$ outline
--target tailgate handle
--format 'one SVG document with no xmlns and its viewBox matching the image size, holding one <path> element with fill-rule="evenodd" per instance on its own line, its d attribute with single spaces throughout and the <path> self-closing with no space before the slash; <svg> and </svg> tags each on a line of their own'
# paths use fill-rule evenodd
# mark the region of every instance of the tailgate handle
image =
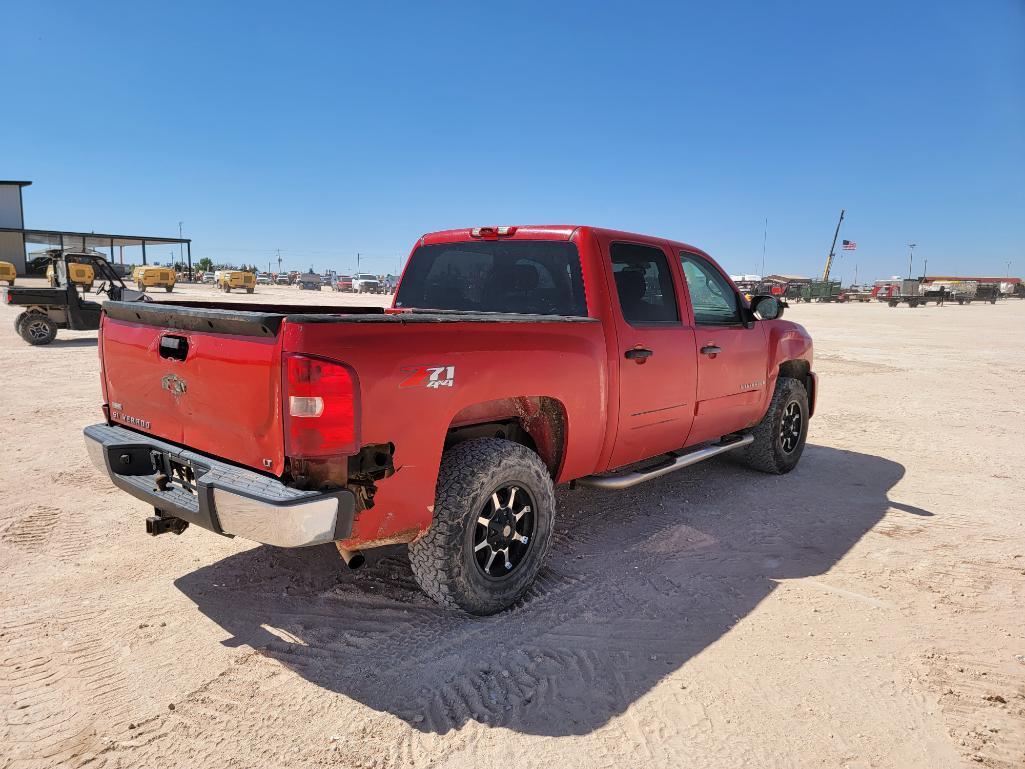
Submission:
<svg viewBox="0 0 1025 769">
<path fill-rule="evenodd" d="M 160 338 L 159 351 L 160 357 L 167 359 L 171 359 L 183 361 L 187 358 L 189 344 L 188 338 L 182 336 L 172 335 L 165 335 Z"/>
</svg>

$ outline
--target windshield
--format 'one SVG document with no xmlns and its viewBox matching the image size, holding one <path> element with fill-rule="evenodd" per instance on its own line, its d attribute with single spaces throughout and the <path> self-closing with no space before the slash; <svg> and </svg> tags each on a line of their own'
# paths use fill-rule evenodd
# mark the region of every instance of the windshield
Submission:
<svg viewBox="0 0 1025 769">
<path fill-rule="evenodd" d="M 415 250 L 402 279 L 395 303 L 395 307 L 572 316 L 587 316 L 587 310 L 579 258 L 575 244 L 565 241 L 522 241 L 469 242 L 421 246 Z"/>
</svg>

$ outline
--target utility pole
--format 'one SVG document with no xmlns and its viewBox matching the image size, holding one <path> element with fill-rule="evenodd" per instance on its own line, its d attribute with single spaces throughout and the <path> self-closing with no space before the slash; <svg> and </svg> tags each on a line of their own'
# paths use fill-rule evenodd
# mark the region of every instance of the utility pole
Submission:
<svg viewBox="0 0 1025 769">
<path fill-rule="evenodd" d="M 765 219 L 763 234 L 763 245 L 760 276 L 760 279 L 764 279 L 765 275 L 765 257 L 766 253 L 767 231 L 767 216 Z"/>
<path fill-rule="evenodd" d="M 361 253 L 357 252 L 357 257 L 356 274 L 358 275 L 360 271 L 360 254 Z"/>
<path fill-rule="evenodd" d="M 908 276 L 909 280 L 912 277 L 913 251 L 917 244 L 913 243 L 908 243 L 909 251 L 909 265 Z"/>
<path fill-rule="evenodd" d="M 927 270 L 928 259 L 926 258 L 923 263 L 923 277 L 928 276 L 928 268 Z"/>
<path fill-rule="evenodd" d="M 180 249 L 179 262 L 184 263 L 183 247 L 183 243 L 179 243 L 179 251 Z M 182 232 L 183 222 L 179 220 L 178 224 L 179 230 L 179 239 L 182 240 L 183 238 Z M 173 256 L 172 259 L 173 262 Z"/>
<path fill-rule="evenodd" d="M 844 218 L 845 213 L 845 209 L 842 209 L 839 218 L 832 243 L 823 273 L 822 282 L 828 282 L 831 267 L 835 254 L 835 247 L 840 227 Z"/>
<path fill-rule="evenodd" d="M 282 273 L 281 272 L 282 264 L 282 258 L 280 253 L 280 249 L 277 249 L 276 252 L 277 256 L 278 270 L 278 274 Z"/>
<path fill-rule="evenodd" d="M 1009 277 L 1009 272 L 1011 261 L 1011 260 L 1006 261 L 1005 277 Z"/>
</svg>

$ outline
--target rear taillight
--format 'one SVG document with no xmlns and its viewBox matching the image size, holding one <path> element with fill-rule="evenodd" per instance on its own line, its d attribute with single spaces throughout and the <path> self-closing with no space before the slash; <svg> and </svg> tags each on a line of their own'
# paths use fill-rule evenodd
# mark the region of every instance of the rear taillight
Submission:
<svg viewBox="0 0 1025 769">
<path fill-rule="evenodd" d="M 352 454 L 358 452 L 359 430 L 358 386 L 353 371 L 343 364 L 319 358 L 296 354 L 290 354 L 285 357 L 285 392 L 284 405 L 286 455 L 295 458 L 308 458 Z"/>
</svg>

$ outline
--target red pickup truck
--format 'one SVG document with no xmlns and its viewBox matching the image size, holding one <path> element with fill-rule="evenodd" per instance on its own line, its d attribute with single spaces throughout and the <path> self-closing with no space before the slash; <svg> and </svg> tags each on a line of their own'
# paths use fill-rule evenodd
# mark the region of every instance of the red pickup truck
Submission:
<svg viewBox="0 0 1025 769">
<path fill-rule="evenodd" d="M 361 549 L 408 542 L 413 573 L 426 594 L 443 604 L 481 615 L 503 610 L 519 598 L 541 568 L 553 535 L 555 482 L 620 489 L 729 451 L 760 471 L 785 474 L 800 459 L 816 394 L 811 338 L 800 325 L 777 319 L 785 306 L 774 296 L 743 298 L 721 268 L 702 250 L 676 241 L 590 227 L 526 226 L 461 229 L 424 235 L 414 247 L 391 308 L 106 302 L 99 339 L 105 421 L 84 430 L 89 454 L 115 485 L 152 506 L 149 533 L 180 532 L 191 523 L 221 534 L 287 548 L 333 542 L 352 568 L 362 562 Z"/>
</svg>

